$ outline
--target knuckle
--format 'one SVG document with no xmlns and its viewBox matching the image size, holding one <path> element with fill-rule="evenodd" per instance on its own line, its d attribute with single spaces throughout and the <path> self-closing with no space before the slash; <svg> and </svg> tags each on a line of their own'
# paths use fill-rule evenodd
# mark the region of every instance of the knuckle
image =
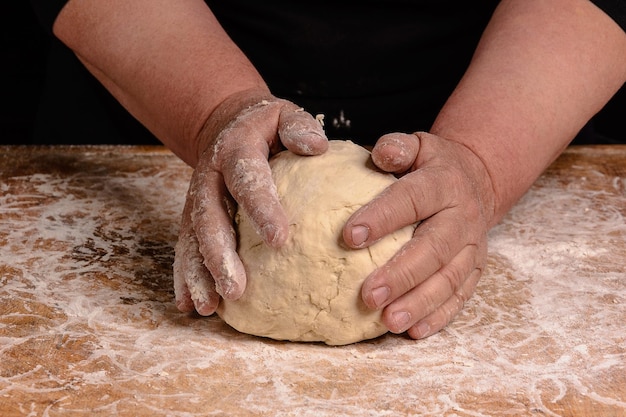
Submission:
<svg viewBox="0 0 626 417">
<path fill-rule="evenodd" d="M 415 274 L 409 266 L 403 265 L 398 270 L 395 277 L 396 282 L 401 290 L 400 292 L 404 294 L 405 293 L 416 287 L 420 284 L 419 279 L 415 275 Z"/>
<path fill-rule="evenodd" d="M 441 270 L 449 261 L 451 257 L 452 247 L 452 242 L 448 239 L 447 239 L 435 230 L 431 229 L 428 232 L 428 238 L 423 241 L 426 246 L 431 258 L 434 262 L 436 270 Z"/>
<path fill-rule="evenodd" d="M 456 291 L 452 297 L 451 307 L 449 309 L 449 321 L 461 311 L 465 305 L 468 300 L 468 296 L 462 291 Z"/>
<path fill-rule="evenodd" d="M 433 292 L 425 292 L 427 293 L 420 294 L 417 300 L 418 305 L 424 310 L 423 314 L 426 315 L 431 314 L 435 311 L 440 307 L 441 301 L 437 298 L 437 293 Z"/>
<path fill-rule="evenodd" d="M 450 293 L 455 297 L 458 295 L 463 282 L 465 281 L 467 277 L 465 271 L 453 265 L 450 265 L 441 272 L 442 280 L 445 284 L 446 290 Z"/>
<path fill-rule="evenodd" d="M 439 307 L 428 317 L 433 333 L 438 331 L 446 327 L 458 314 L 463 308 L 467 299 L 462 293 L 454 293 L 452 297 Z"/>
<path fill-rule="evenodd" d="M 416 187 L 409 181 L 404 181 L 402 179 L 393 183 L 374 199 L 368 206 L 376 212 L 372 218 L 376 220 L 379 229 L 383 232 L 391 227 L 402 227 L 416 222 L 419 218 L 421 210 L 419 202 L 424 200 L 425 196 L 424 191 L 418 187 Z"/>
<path fill-rule="evenodd" d="M 442 315 L 442 318 L 446 323 L 454 317 L 463 307 L 468 298 L 463 289 L 463 284 L 467 278 L 466 272 L 463 268 L 452 263 L 440 268 L 431 279 L 435 280 L 429 285 L 427 290 L 416 293 L 414 302 L 424 310 L 424 314 Z M 415 285 L 415 281 L 411 275 L 404 274 L 404 285 Z"/>
<path fill-rule="evenodd" d="M 461 310 L 464 304 L 460 304 L 457 299 L 453 299 L 450 303 L 445 304 L 441 309 L 441 316 L 438 321 L 438 325 L 439 329 L 441 329 L 448 325 Z"/>
</svg>

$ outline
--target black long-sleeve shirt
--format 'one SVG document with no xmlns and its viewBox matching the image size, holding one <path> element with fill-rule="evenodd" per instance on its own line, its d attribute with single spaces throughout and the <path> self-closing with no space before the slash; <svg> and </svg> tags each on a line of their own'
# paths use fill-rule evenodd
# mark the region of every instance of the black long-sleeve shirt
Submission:
<svg viewBox="0 0 626 417">
<path fill-rule="evenodd" d="M 498 2 L 494 0 L 480 2 L 428 0 L 365 1 L 357 3 L 327 0 L 299 2 L 237 0 L 225 1 L 206 0 L 225 29 L 257 68 L 275 95 L 292 100 L 313 114 L 324 113 L 327 134 L 333 138 L 348 138 L 364 144 L 372 144 L 382 134 L 394 131 L 428 130 L 437 113 L 464 72 L 480 36 Z M 72 53 L 58 41 L 53 41 L 49 55 L 47 80 L 35 133 L 37 143 L 150 143 L 155 141 L 151 134 L 127 113 L 84 68 Z M 67 0 L 31 0 L 41 22 L 50 34 L 56 17 Z M 626 30 L 626 0 L 592 0 L 596 4 Z"/>
</svg>

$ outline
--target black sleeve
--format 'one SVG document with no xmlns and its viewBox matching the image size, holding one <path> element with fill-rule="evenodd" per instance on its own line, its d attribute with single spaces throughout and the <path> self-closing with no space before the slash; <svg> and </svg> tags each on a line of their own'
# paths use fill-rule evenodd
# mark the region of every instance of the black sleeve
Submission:
<svg viewBox="0 0 626 417">
<path fill-rule="evenodd" d="M 626 0 L 591 0 L 594 4 L 615 20 L 618 25 L 626 32 Z"/>
<path fill-rule="evenodd" d="M 31 4 L 36 15 L 40 23 L 47 32 L 48 34 L 52 34 L 52 27 L 56 18 L 62 9 L 69 0 L 31 0 Z"/>
</svg>

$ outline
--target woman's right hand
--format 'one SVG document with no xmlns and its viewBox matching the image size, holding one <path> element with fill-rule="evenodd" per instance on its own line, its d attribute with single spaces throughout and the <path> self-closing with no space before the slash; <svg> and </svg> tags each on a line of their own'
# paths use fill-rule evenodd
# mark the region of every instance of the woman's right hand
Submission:
<svg viewBox="0 0 626 417">
<path fill-rule="evenodd" d="M 249 215 L 263 240 L 270 246 L 279 247 L 285 242 L 288 231 L 287 219 L 279 201 L 268 162 L 270 156 L 285 148 L 299 155 L 317 155 L 326 151 L 328 143 L 320 122 L 292 102 L 275 97 L 265 90 L 247 90 L 228 97 L 212 113 L 200 134 L 202 149 L 189 186 L 178 241 L 175 248 L 174 281 L 177 307 L 184 312 L 196 311 L 202 315 L 210 315 L 216 310 L 220 297 L 237 300 L 243 293 L 246 285 L 246 273 L 236 251 L 238 239 L 232 222 L 238 204 Z"/>
</svg>

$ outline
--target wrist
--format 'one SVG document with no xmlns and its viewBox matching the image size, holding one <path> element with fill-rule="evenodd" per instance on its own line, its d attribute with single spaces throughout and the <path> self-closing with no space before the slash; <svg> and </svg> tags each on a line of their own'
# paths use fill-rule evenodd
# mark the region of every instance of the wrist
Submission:
<svg viewBox="0 0 626 417">
<path fill-rule="evenodd" d="M 275 98 L 265 86 L 259 86 L 235 92 L 227 96 L 216 105 L 203 122 L 197 134 L 193 140 L 193 150 L 188 164 L 195 167 L 201 156 L 215 140 L 219 134 L 243 112 L 247 109 L 265 101 L 275 100 Z"/>
</svg>

